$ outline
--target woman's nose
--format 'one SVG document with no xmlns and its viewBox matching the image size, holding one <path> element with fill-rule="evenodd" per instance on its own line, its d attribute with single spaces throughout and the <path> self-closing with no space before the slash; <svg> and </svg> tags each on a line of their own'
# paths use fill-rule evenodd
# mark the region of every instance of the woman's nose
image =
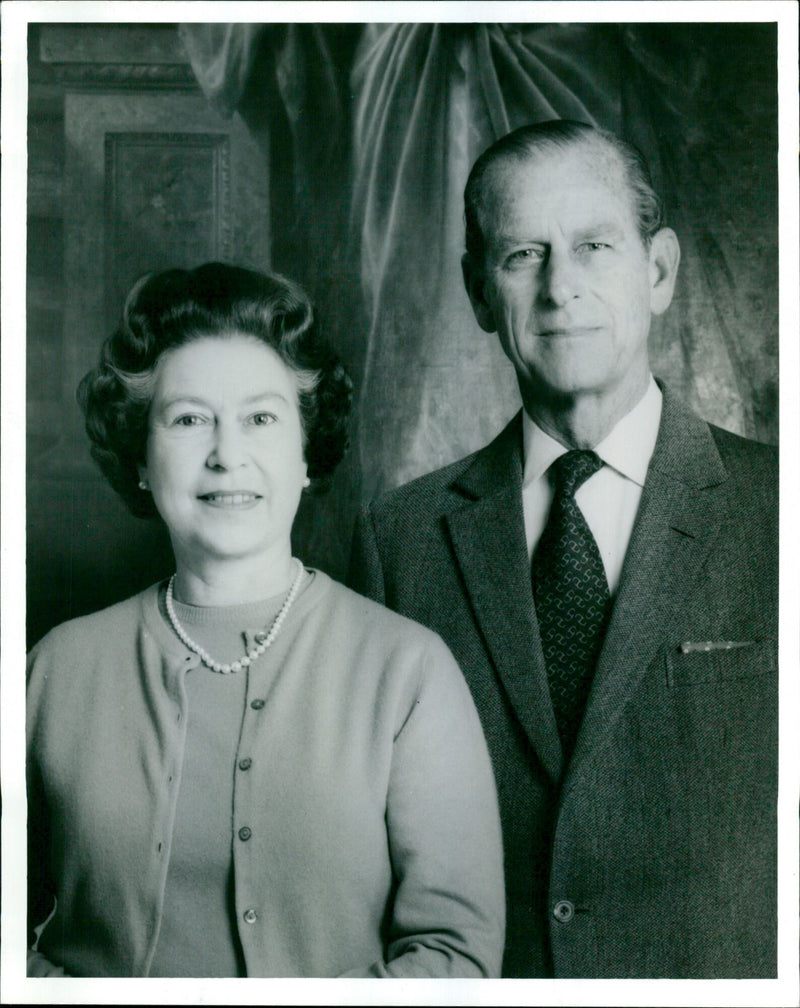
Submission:
<svg viewBox="0 0 800 1008">
<path fill-rule="evenodd" d="M 242 464 L 244 460 L 244 434 L 238 424 L 218 421 L 215 426 L 212 446 L 206 464 L 213 469 L 230 470 Z"/>
</svg>

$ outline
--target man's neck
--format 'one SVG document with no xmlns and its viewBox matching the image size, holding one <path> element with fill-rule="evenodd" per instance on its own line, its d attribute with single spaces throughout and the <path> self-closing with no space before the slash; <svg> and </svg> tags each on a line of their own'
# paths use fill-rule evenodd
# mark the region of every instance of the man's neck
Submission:
<svg viewBox="0 0 800 1008">
<path fill-rule="evenodd" d="M 568 449 L 593 449 L 610 434 L 619 421 L 631 411 L 644 396 L 650 379 L 649 374 L 639 386 L 609 393 L 583 393 L 568 396 L 546 397 L 537 391 L 521 389 L 524 408 L 529 417 L 544 431 Z"/>
</svg>

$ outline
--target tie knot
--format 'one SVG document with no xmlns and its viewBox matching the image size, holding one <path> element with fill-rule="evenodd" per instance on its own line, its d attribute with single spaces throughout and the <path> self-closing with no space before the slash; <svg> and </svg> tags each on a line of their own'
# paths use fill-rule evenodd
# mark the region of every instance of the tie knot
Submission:
<svg viewBox="0 0 800 1008">
<path fill-rule="evenodd" d="M 551 466 L 554 477 L 556 492 L 571 495 L 592 475 L 603 466 L 603 462 L 593 451 L 585 450 L 570 450 L 559 457 Z"/>
</svg>

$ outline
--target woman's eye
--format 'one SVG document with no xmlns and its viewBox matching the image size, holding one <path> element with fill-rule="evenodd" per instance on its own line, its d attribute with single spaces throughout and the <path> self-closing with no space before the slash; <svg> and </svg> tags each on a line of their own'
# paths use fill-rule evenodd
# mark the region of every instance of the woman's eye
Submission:
<svg viewBox="0 0 800 1008">
<path fill-rule="evenodd" d="M 275 422 L 276 418 L 273 413 L 263 412 L 258 412 L 260 413 L 253 414 L 250 419 L 251 423 L 256 426 L 265 426 Z"/>
<path fill-rule="evenodd" d="M 174 425 L 179 426 L 188 427 L 200 425 L 205 422 L 205 418 L 198 414 L 185 414 L 178 417 L 173 421 Z"/>
</svg>

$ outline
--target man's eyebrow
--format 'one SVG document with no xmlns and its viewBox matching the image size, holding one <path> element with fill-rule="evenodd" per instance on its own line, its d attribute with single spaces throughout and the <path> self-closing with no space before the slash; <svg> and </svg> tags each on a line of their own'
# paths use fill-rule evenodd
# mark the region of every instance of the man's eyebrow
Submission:
<svg viewBox="0 0 800 1008">
<path fill-rule="evenodd" d="M 615 222 L 610 220 L 595 223 L 581 229 L 576 232 L 576 237 L 580 237 L 585 239 L 603 235 L 607 235 L 620 236 L 624 234 L 624 230 Z"/>
<path fill-rule="evenodd" d="M 493 236 L 489 243 L 490 247 L 505 248 L 510 246 L 523 244 L 543 246 L 549 244 L 545 241 L 532 238 L 521 233 L 517 234 L 506 233 Z"/>
<path fill-rule="evenodd" d="M 519 234 L 509 233 L 502 234 L 498 236 L 498 240 L 506 243 L 525 242 L 529 242 L 537 244 L 544 244 L 544 242 L 537 239 L 533 239 L 528 235 L 522 232 L 518 233 Z"/>
<path fill-rule="evenodd" d="M 604 233 L 623 234 L 624 230 L 618 223 L 612 219 L 594 221 L 578 227 L 572 232 L 577 236 L 583 236 Z M 490 244 L 501 246 L 526 243 L 530 244 L 543 245 L 549 244 L 546 240 L 533 238 L 528 234 L 521 232 L 515 233 L 509 232 L 494 233 L 490 240 Z"/>
</svg>

